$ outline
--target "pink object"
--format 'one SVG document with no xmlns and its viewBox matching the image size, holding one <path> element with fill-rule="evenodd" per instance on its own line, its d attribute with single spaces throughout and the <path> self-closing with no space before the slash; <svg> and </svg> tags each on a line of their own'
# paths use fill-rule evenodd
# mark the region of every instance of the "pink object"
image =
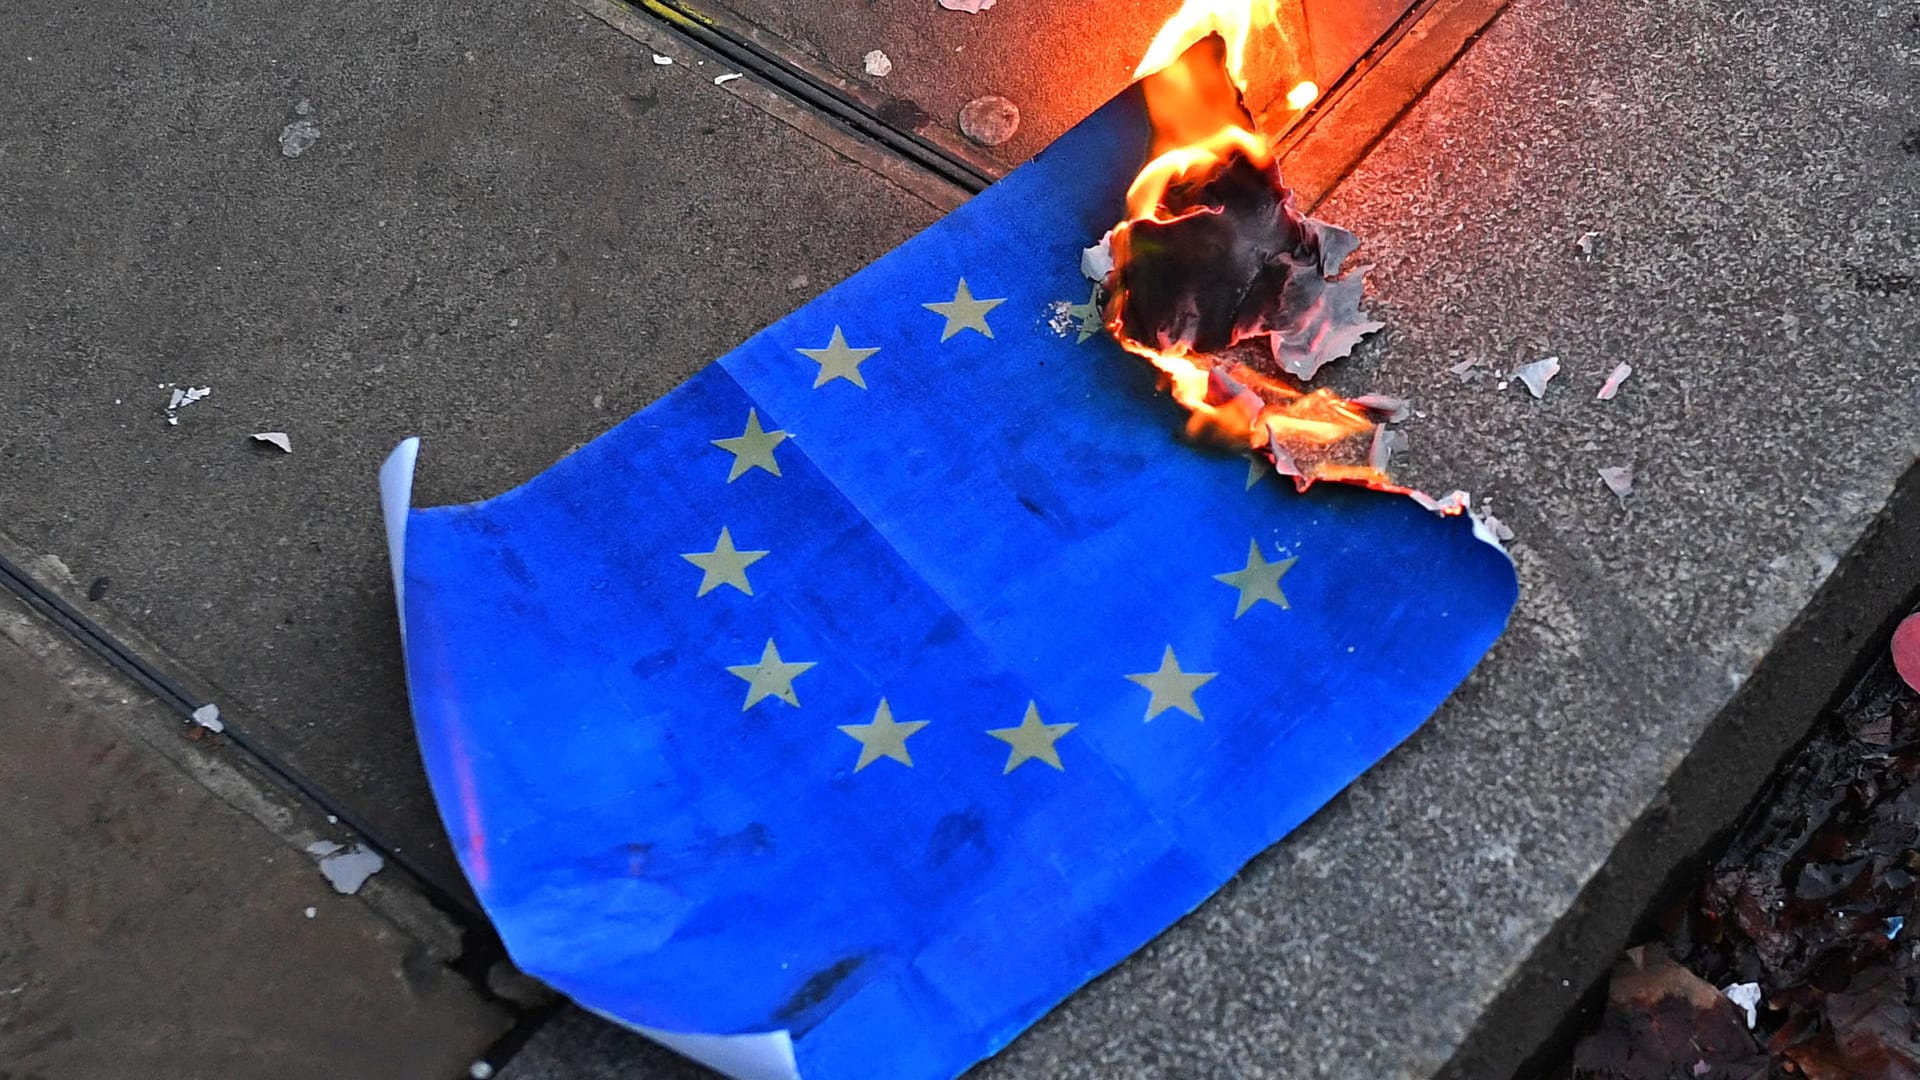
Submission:
<svg viewBox="0 0 1920 1080">
<path fill-rule="evenodd" d="M 1891 652 L 1896 670 L 1911 689 L 1920 692 L 1920 614 L 1908 616 L 1899 626 L 1893 635 Z"/>
</svg>

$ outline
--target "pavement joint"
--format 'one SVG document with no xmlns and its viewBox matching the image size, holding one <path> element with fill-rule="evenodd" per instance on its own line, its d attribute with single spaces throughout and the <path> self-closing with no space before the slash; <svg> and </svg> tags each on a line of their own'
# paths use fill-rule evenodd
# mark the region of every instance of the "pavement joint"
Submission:
<svg viewBox="0 0 1920 1080">
<path fill-rule="evenodd" d="M 60 1026 L 44 1032 L 49 1016 L 84 1015 L 134 988 L 166 981 L 219 996 L 205 980 L 235 981 L 223 968 L 264 947 L 278 955 L 253 959 L 309 981 L 312 1001 L 354 1008 L 371 987 L 339 989 L 338 979 L 360 961 L 344 961 L 339 971 L 312 971 L 312 942 L 285 942 L 257 925 L 292 918 L 288 905 L 311 899 L 303 917 L 338 949 L 344 932 L 390 965 L 379 973 L 423 998 L 465 993 L 464 1003 L 440 1006 L 483 1020 L 478 1026 L 445 1026 L 446 1012 L 430 1023 L 433 1037 L 455 1041 L 407 1051 L 421 1059 L 458 1053 L 458 1043 L 527 1011 L 471 975 L 473 931 L 430 903 L 412 880 L 372 878 L 350 896 L 331 896 L 303 848 L 341 833 L 340 823 L 263 774 L 251 758 L 221 754 L 216 743 L 153 722 L 180 712 L 176 693 L 152 689 L 171 680 L 139 679 L 72 630 L 73 620 L 47 617 L 66 605 L 45 586 L 22 589 L 19 568 L 0 558 L 0 682 L 12 691 L 0 705 L 0 731 L 27 740 L 65 779 L 52 799 L 31 782 L 12 792 L 31 836 L 41 816 L 68 823 L 45 834 L 72 842 L 75 807 L 85 807 L 87 860 L 60 853 L 50 866 L 34 841 L 10 852 L 20 873 L 3 909 L 16 947 L 0 954 L 23 989 L 40 993 L 0 1021 L 0 1055 L 14 1064 L 96 1058 L 86 1075 L 127 1075 L 95 1068 L 152 1065 L 157 1054 L 183 1054 L 200 1063 L 262 1051 L 233 1049 L 221 1018 L 207 1015 L 173 1031 L 168 1050 L 149 1047 L 136 1058 L 118 1056 L 146 1039 L 142 1016 L 125 1015 L 127 1030 L 110 1035 L 89 1028 L 86 1050 L 66 1048 Z M 217 921 L 212 937 L 178 937 L 134 916 L 132 923 L 187 952 L 174 958 L 139 945 L 122 954 L 113 943 L 125 918 L 159 895 L 188 912 L 212 904 L 212 910 L 183 918 Z M 254 1000 L 271 1031 L 257 1044 L 285 1054 L 300 1046 L 306 1056 L 284 1062 L 294 1077 L 333 1067 L 302 1034 L 316 1022 L 289 1018 L 286 994 L 270 990 Z M 61 935 L 89 926 L 85 947 L 115 952 L 114 964 L 88 964 L 59 956 Z M 414 1000 L 391 1000 L 358 1022 L 407 1029 Z M 65 908 L 93 905 L 100 874 L 113 884 L 108 928 Z M 115 877 L 128 854 L 152 862 L 138 883 Z M 196 800 L 209 800 L 238 816 L 224 817 L 197 811 Z M 149 995 L 157 1013 L 172 994 Z M 318 1024 L 354 1022 L 338 1014 Z"/>
<path fill-rule="evenodd" d="M 578 9 L 679 63 L 694 63 L 709 58 L 724 61 L 727 73 L 739 72 L 747 77 L 716 84 L 724 91 L 786 123 L 799 132 L 867 166 L 942 210 L 950 210 L 998 178 L 992 166 L 970 161 L 933 142 L 901 133 L 870 107 L 821 74 L 755 42 L 737 28 L 662 0 L 642 0 L 637 7 L 617 0 L 571 0 Z"/>
<path fill-rule="evenodd" d="M 10 593 L 74 641 L 149 692 L 188 722 L 209 702 L 190 692 L 147 657 L 74 608 L 63 597 L 7 558 L 4 549 L 18 545 L 0 542 L 0 590 Z M 469 897 L 437 880 L 428 869 L 389 842 L 345 804 L 232 723 L 226 721 L 219 734 L 247 756 L 262 773 L 293 794 L 315 806 L 412 879 L 435 907 L 457 914 L 469 926 L 487 927 L 485 916 Z"/>
</svg>

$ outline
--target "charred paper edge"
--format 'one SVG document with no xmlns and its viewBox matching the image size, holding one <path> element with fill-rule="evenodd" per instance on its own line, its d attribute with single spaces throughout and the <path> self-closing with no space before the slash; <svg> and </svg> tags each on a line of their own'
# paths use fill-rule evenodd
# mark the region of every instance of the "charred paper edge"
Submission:
<svg viewBox="0 0 1920 1080">
<path fill-rule="evenodd" d="M 1410 498 L 1425 509 L 1440 516 L 1466 516 L 1471 522 L 1475 537 L 1491 546 L 1513 563 L 1511 553 L 1480 513 L 1473 511 L 1471 493 L 1459 489 L 1437 499 L 1415 488 L 1373 489 L 1386 494 L 1399 494 Z M 1360 245 L 1358 234 L 1306 214 L 1303 221 L 1322 239 L 1322 273 L 1338 270 Z M 1095 286 L 1094 300 L 1107 295 L 1115 266 L 1111 248 L 1114 229 L 1110 227 L 1098 241 L 1082 249 L 1080 273 Z M 1411 412 L 1411 402 L 1382 394 L 1367 394 L 1351 400 L 1374 413 L 1388 413 L 1376 424 L 1374 453 L 1378 454 L 1383 435 L 1405 435 L 1389 425 L 1403 422 Z M 1269 444 L 1270 463 L 1277 475 L 1296 478 L 1301 474 L 1277 439 Z M 1347 356 L 1343 354 L 1323 362 L 1305 374 L 1287 369 L 1304 384 L 1310 383 L 1321 367 Z M 1363 278 L 1370 265 L 1344 272 L 1340 278 L 1326 278 L 1330 282 Z M 1385 322 L 1368 319 L 1373 325 L 1362 333 L 1363 338 L 1385 328 Z M 1329 232 L 1335 236 L 1334 258 L 1329 260 L 1325 237 Z M 1384 475 L 1386 471 L 1384 458 L 1373 466 Z M 1337 479 L 1318 482 L 1336 484 L 1346 483 Z"/>
<path fill-rule="evenodd" d="M 780 1030 L 758 1034 L 720 1035 L 666 1031 L 630 1023 L 581 1003 L 582 1008 L 736 1080 L 801 1080 L 789 1030 Z M 416 435 L 400 442 L 383 462 L 379 475 L 380 496 L 404 656 L 407 635 L 404 590 L 405 542 L 420 441 Z"/>
</svg>

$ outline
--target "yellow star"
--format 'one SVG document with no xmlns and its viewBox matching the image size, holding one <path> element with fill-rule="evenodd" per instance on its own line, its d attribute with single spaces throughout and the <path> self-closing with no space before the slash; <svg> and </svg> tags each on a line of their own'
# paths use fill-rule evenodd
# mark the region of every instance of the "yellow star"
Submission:
<svg viewBox="0 0 1920 1080">
<path fill-rule="evenodd" d="M 862 750 L 855 768 L 856 773 L 882 757 L 891 758 L 909 767 L 913 764 L 906 748 L 906 739 L 927 725 L 928 721 L 896 722 L 893 718 L 889 704 L 882 697 L 873 722 L 862 725 L 840 725 L 839 729 L 862 744 Z"/>
<path fill-rule="evenodd" d="M 1075 728 L 1077 724 L 1042 724 L 1035 702 L 1030 701 L 1022 723 L 1017 727 L 987 730 L 987 734 L 1010 745 L 1011 751 L 1002 775 L 1009 773 L 1029 760 L 1040 760 L 1060 771 L 1065 771 L 1055 747 L 1057 740 Z"/>
<path fill-rule="evenodd" d="M 866 386 L 858 366 L 879 351 L 878 347 L 868 348 L 851 348 L 847 343 L 840 327 L 835 325 L 828 346 L 815 349 L 801 348 L 796 351 L 820 364 L 820 369 L 813 387 L 818 388 L 835 379 L 845 379 L 865 390 Z"/>
<path fill-rule="evenodd" d="M 1250 490 L 1268 476 L 1274 475 L 1275 471 L 1271 463 L 1258 455 L 1249 455 L 1249 471 L 1246 481 L 1245 490 Z"/>
<path fill-rule="evenodd" d="M 1068 305 L 1066 312 L 1075 322 L 1074 328 L 1077 332 L 1076 344 L 1083 343 L 1091 337 L 1104 331 L 1105 327 L 1104 316 L 1100 306 L 1097 302 L 1099 294 L 1099 286 L 1095 285 L 1086 303 Z"/>
<path fill-rule="evenodd" d="M 1130 674 L 1125 677 L 1150 690 L 1151 694 L 1145 717 L 1147 722 L 1168 709 L 1177 709 L 1198 720 L 1204 719 L 1193 696 L 1196 689 L 1215 678 L 1217 673 L 1184 672 L 1180 668 L 1173 649 L 1167 645 L 1158 671 L 1152 673 Z"/>
<path fill-rule="evenodd" d="M 743 712 L 769 696 L 776 697 L 790 705 L 798 707 L 799 703 L 792 684 L 796 677 L 816 665 L 812 662 L 789 663 L 782 660 L 773 641 L 769 638 L 759 660 L 748 664 L 728 666 L 726 670 L 749 683 Z"/>
<path fill-rule="evenodd" d="M 1234 618 L 1242 616 L 1259 601 L 1267 601 L 1287 610 L 1290 605 L 1279 584 L 1281 577 L 1297 562 L 1297 557 L 1291 557 L 1275 562 L 1266 561 L 1260 551 L 1257 541 L 1250 540 L 1247 565 L 1241 570 L 1215 575 L 1215 579 L 1240 590 Z"/>
<path fill-rule="evenodd" d="M 759 468 L 777 477 L 781 475 L 779 466 L 774 454 L 775 447 L 790 436 L 784 431 L 765 431 L 758 420 L 757 411 L 750 408 L 746 429 L 740 436 L 711 440 L 712 444 L 734 454 L 734 459 L 727 479 L 730 484 L 752 469 Z"/>
<path fill-rule="evenodd" d="M 703 596 L 721 584 L 726 584 L 749 596 L 754 595 L 746 573 L 746 567 L 766 556 L 768 551 L 741 551 L 736 549 L 728 529 L 724 525 L 715 547 L 711 552 L 682 554 L 682 558 L 702 569 L 704 575 L 695 597 Z"/>
<path fill-rule="evenodd" d="M 922 306 L 947 318 L 940 341 L 945 341 L 964 329 L 973 329 L 990 339 L 994 336 L 984 316 L 994 308 L 1004 302 L 1004 298 L 998 299 L 976 300 L 971 293 L 965 279 L 960 278 L 954 299 L 946 302 L 926 303 Z"/>
</svg>

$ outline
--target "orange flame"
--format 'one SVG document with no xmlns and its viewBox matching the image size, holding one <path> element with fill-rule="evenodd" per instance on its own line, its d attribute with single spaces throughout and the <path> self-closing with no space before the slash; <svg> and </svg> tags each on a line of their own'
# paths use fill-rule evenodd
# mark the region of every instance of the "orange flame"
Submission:
<svg viewBox="0 0 1920 1080">
<path fill-rule="evenodd" d="M 1253 28 L 1274 26 L 1278 17 L 1272 0 L 1186 0 L 1183 6 L 1159 30 L 1133 75 L 1136 80 L 1161 71 L 1173 63 L 1192 46 L 1211 34 L 1218 34 L 1226 46 L 1225 67 L 1227 72 L 1244 90 L 1243 69 L 1247 40 Z"/>
<path fill-rule="evenodd" d="M 1128 220 L 1112 231 L 1112 253 L 1117 268 L 1128 265 L 1130 225 L 1143 222 L 1171 223 L 1193 215 L 1219 212 L 1205 205 L 1170 210 L 1169 192 L 1195 189 L 1239 158 L 1264 171 L 1273 166 L 1273 152 L 1244 105 L 1244 70 L 1249 36 L 1256 29 L 1276 26 L 1275 0 L 1189 0 L 1160 30 L 1137 68 L 1154 134 L 1148 161 L 1126 192 Z M 1197 354 L 1188 342 L 1134 340 L 1123 329 L 1126 281 L 1117 271 L 1115 291 L 1107 309 L 1110 330 L 1123 348 L 1155 364 L 1173 397 L 1190 412 L 1186 432 L 1191 439 L 1271 455 L 1282 472 L 1292 472 L 1300 489 L 1320 478 L 1399 491 L 1370 459 L 1368 443 L 1376 427 L 1364 409 L 1325 389 L 1306 390 L 1288 380 L 1271 377 L 1226 357 Z M 1287 96 L 1287 104 L 1298 111 L 1319 95 L 1317 85 L 1303 80 Z M 1219 39 L 1211 48 L 1203 47 L 1210 35 Z"/>
</svg>

